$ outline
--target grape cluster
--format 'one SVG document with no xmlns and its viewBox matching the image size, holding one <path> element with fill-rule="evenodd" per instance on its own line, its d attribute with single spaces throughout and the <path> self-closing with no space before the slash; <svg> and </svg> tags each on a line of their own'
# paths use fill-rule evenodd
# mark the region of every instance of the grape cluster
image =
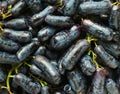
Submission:
<svg viewBox="0 0 120 94">
<path fill-rule="evenodd" d="M 0 94 L 120 94 L 120 0 L 57 0 L 2 0 L 0 3 Z"/>
</svg>

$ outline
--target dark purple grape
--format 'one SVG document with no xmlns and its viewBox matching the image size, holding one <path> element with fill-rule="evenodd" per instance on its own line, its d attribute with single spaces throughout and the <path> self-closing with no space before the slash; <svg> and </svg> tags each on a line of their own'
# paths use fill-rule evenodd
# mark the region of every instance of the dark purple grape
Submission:
<svg viewBox="0 0 120 94">
<path fill-rule="evenodd" d="M 66 94 L 75 94 L 75 92 L 74 92 L 69 84 L 67 84 L 64 86 L 64 90 Z"/>
<path fill-rule="evenodd" d="M 45 55 L 47 48 L 44 46 L 40 46 L 36 51 L 34 54 L 35 56 L 40 55 Z"/>
<path fill-rule="evenodd" d="M 69 16 L 74 15 L 77 11 L 78 6 L 79 4 L 79 0 L 63 0 L 62 4 L 63 3 L 62 7 L 64 8 L 61 9 L 61 11 L 63 14 L 64 15 L 68 15 Z M 64 6 L 65 7 L 63 7 L 63 6 Z"/>
<path fill-rule="evenodd" d="M 112 8 L 109 20 L 109 26 L 114 29 L 118 30 L 119 29 L 120 30 L 119 22 L 120 24 L 119 20 L 120 12 L 120 7 L 116 5 L 114 6 L 112 7 L 114 8 Z"/>
<path fill-rule="evenodd" d="M 86 94 L 86 90 L 87 84 L 86 83 L 86 79 L 78 70 L 74 70 L 72 71 L 67 73 L 67 77 L 70 85 L 73 90 L 74 90 L 75 94 Z"/>
<path fill-rule="evenodd" d="M 72 26 L 74 23 L 72 19 L 68 16 L 59 16 L 51 15 L 47 15 L 45 18 L 45 22 L 48 24 L 53 26 L 64 27 Z"/>
<path fill-rule="evenodd" d="M 117 68 L 119 63 L 112 55 L 108 54 L 105 50 L 101 45 L 97 45 L 94 50 L 95 50 L 95 53 L 99 56 L 106 66 L 107 66 L 114 69 Z"/>
<path fill-rule="evenodd" d="M 28 31 L 18 31 L 11 29 L 3 29 L 2 36 L 6 37 L 7 38 L 11 39 L 18 42 L 23 43 L 30 42 L 32 39 L 32 33 Z"/>
<path fill-rule="evenodd" d="M 117 58 L 119 58 L 120 54 L 120 45 L 114 42 L 100 42 L 100 43 L 108 53 L 112 55 Z"/>
<path fill-rule="evenodd" d="M 15 29 L 19 30 L 28 28 L 28 24 L 26 19 L 24 18 L 15 18 L 17 19 L 13 19 L 3 23 L 4 26 L 8 28 Z"/>
<path fill-rule="evenodd" d="M 0 64 L 11 64 L 11 65 L 20 63 L 20 62 L 17 57 L 16 55 L 10 54 L 6 52 L 0 52 Z"/>
<path fill-rule="evenodd" d="M 93 74 L 96 70 L 96 68 L 92 61 L 92 58 L 88 55 L 86 55 L 81 58 L 81 62 L 79 64 L 82 71 L 82 72 L 88 76 L 94 75 Z"/>
<path fill-rule="evenodd" d="M 108 0 L 104 0 L 100 1 L 91 1 L 93 2 L 90 1 L 84 2 L 79 5 L 79 13 L 83 15 L 92 14 L 100 15 L 103 14 L 109 14 L 112 7 L 112 5 L 110 1 Z"/>
<path fill-rule="evenodd" d="M 52 48 L 57 49 L 55 50 L 60 50 L 64 48 L 67 48 L 73 41 L 79 37 L 81 32 L 80 31 L 80 26 L 79 26 L 76 25 L 72 26 L 70 30 L 66 32 L 67 31 L 62 31 L 57 33 L 57 34 L 53 36 L 51 40 L 51 44 Z"/>
<path fill-rule="evenodd" d="M 31 73 L 40 77 L 44 79 L 45 79 L 45 75 L 44 74 L 41 70 L 42 69 L 40 69 L 35 65 L 31 65 L 30 68 Z"/>
<path fill-rule="evenodd" d="M 16 75 L 15 76 L 13 79 L 16 84 L 20 86 L 27 92 L 31 94 L 38 94 L 40 92 L 41 86 L 38 82 L 32 82 L 32 79 L 31 79 L 25 75 L 21 73 L 19 73 Z"/>
<path fill-rule="evenodd" d="M 89 33 L 98 38 L 104 41 L 111 41 L 113 38 L 113 30 L 107 27 L 102 26 L 95 23 L 90 20 L 86 19 L 82 21 L 83 26 Z"/>
<path fill-rule="evenodd" d="M 31 18 L 31 22 L 32 26 L 37 26 L 43 22 L 45 17 L 49 14 L 53 13 L 55 11 L 55 7 L 51 6 L 47 6 L 46 8 L 38 13 L 33 15 Z"/>
<path fill-rule="evenodd" d="M 56 29 L 52 27 L 46 26 L 48 27 L 45 27 L 38 32 L 38 38 L 39 40 L 44 42 L 45 41 L 49 40 L 51 36 L 52 37 L 56 31 Z"/>
<path fill-rule="evenodd" d="M 0 48 L 6 51 L 11 52 L 16 52 L 20 49 L 20 45 L 17 43 L 9 39 L 6 39 L 0 38 Z"/>
<path fill-rule="evenodd" d="M 116 83 L 111 79 L 107 79 L 106 82 L 105 86 L 107 90 L 108 94 L 120 94 L 120 92 L 118 88 Z"/>
<path fill-rule="evenodd" d="M 43 0 L 25 0 L 25 1 L 27 5 L 32 11 L 34 13 L 35 13 L 39 12 L 42 8 L 41 4 L 42 5 L 41 1 Z"/>
<path fill-rule="evenodd" d="M 36 50 L 38 45 L 35 44 L 37 43 L 32 42 L 34 43 L 30 43 L 24 46 L 20 49 L 18 50 L 17 54 L 16 54 L 18 59 L 21 61 L 25 60 L 28 56 L 29 56 Z"/>
<path fill-rule="evenodd" d="M 91 86 L 90 86 L 87 94 L 107 94 L 105 86 L 105 81 L 107 73 L 105 69 L 102 69 L 98 68 L 95 73 L 92 80 Z"/>
<path fill-rule="evenodd" d="M 81 40 L 78 40 L 76 44 L 72 45 L 64 55 L 59 61 L 59 68 L 62 74 L 63 74 L 65 69 L 68 70 L 72 70 L 73 68 L 76 64 L 79 59 L 90 46 L 90 43 L 85 39 Z"/>
<path fill-rule="evenodd" d="M 22 13 L 20 12 L 24 12 L 23 11 L 26 6 L 25 2 L 23 1 L 25 0 L 21 0 L 19 1 L 15 4 L 11 10 L 12 16 L 15 16 L 16 17 L 20 15 Z"/>
<path fill-rule="evenodd" d="M 56 69 L 54 65 L 50 64 L 50 62 L 46 57 L 38 55 L 38 56 L 35 57 L 34 61 L 35 65 L 37 65 L 42 71 L 44 73 L 46 77 L 46 79 L 49 79 L 49 83 L 54 84 L 59 84 L 61 80 L 61 77 L 59 73 Z"/>
</svg>

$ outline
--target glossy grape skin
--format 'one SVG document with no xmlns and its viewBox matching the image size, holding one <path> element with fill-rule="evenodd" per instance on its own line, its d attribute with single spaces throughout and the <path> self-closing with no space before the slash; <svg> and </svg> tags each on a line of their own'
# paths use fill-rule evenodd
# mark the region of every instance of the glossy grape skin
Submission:
<svg viewBox="0 0 120 94">
<path fill-rule="evenodd" d="M 96 70 L 96 68 L 92 61 L 92 58 L 88 55 L 86 55 L 81 58 L 81 62 L 79 64 L 82 71 L 82 72 L 88 76 L 94 75 L 93 74 Z"/>
<path fill-rule="evenodd" d="M 37 12 L 41 11 L 42 7 L 41 5 L 42 5 L 41 1 L 43 0 L 25 0 L 27 6 L 31 9 L 33 13 L 37 13 Z"/>
<path fill-rule="evenodd" d="M 75 92 L 74 92 L 69 84 L 66 84 L 63 89 L 64 90 L 66 94 L 75 94 Z"/>
<path fill-rule="evenodd" d="M 116 83 L 114 83 L 116 82 L 111 79 L 109 77 L 106 81 L 106 82 L 105 86 L 108 92 L 108 94 L 114 94 L 112 93 L 116 94 L 120 94 L 120 92 L 118 88 Z"/>
<path fill-rule="evenodd" d="M 92 80 L 91 86 L 90 86 L 87 94 L 107 94 L 105 87 L 105 81 L 107 74 L 106 70 L 104 69 L 102 69 L 98 68 L 95 73 Z"/>
<path fill-rule="evenodd" d="M 38 38 L 39 40 L 44 42 L 45 41 L 49 40 L 50 38 L 51 37 L 55 34 L 56 30 L 55 28 L 49 26 L 42 28 L 38 33 Z"/>
<path fill-rule="evenodd" d="M 47 48 L 44 46 L 40 46 L 36 51 L 34 54 L 35 56 L 40 55 L 45 55 Z"/>
<path fill-rule="evenodd" d="M 6 51 L 11 52 L 17 52 L 20 48 L 21 47 L 20 44 L 17 43 L 9 39 L 0 38 L 0 48 Z"/>
<path fill-rule="evenodd" d="M 79 13 L 85 15 L 90 14 L 92 14 L 95 15 L 93 14 L 98 15 L 105 14 L 109 14 L 112 7 L 112 5 L 110 1 L 108 0 L 104 0 L 102 1 L 91 1 L 93 2 L 90 1 L 84 2 L 79 5 Z"/>
<path fill-rule="evenodd" d="M 58 58 L 58 54 L 57 53 L 50 50 L 46 47 L 44 46 L 39 46 L 39 47 L 34 54 L 35 56 L 40 55 L 42 55 L 48 57 L 50 59 L 57 59 Z"/>
<path fill-rule="evenodd" d="M 22 13 L 20 12 L 24 12 L 23 11 L 26 6 L 25 2 L 23 1 L 25 0 L 21 0 L 19 1 L 13 6 L 11 10 L 12 16 L 16 17 L 20 15 Z"/>
<path fill-rule="evenodd" d="M 0 52 L 0 64 L 10 64 L 11 65 L 20 63 L 20 62 L 17 57 L 16 55 L 7 53 L 8 52 Z"/>
<path fill-rule="evenodd" d="M 120 54 L 120 48 L 119 44 L 118 44 L 114 42 L 107 42 L 107 43 L 102 41 L 98 43 L 101 44 L 108 53 L 112 55 L 116 58 L 119 58 Z"/>
<path fill-rule="evenodd" d="M 30 69 L 31 73 L 40 77 L 44 79 L 45 79 L 45 75 L 44 74 L 41 70 L 42 69 L 39 69 L 36 65 L 32 64 L 30 67 Z"/>
<path fill-rule="evenodd" d="M 82 75 L 83 74 L 79 72 L 81 71 L 75 70 L 72 71 L 67 73 L 67 78 L 71 87 L 75 93 L 76 94 L 86 94 L 86 89 L 87 85 L 86 82 L 86 78 Z"/>
<path fill-rule="evenodd" d="M 74 23 L 72 19 L 68 16 L 59 16 L 51 15 L 47 15 L 45 18 L 45 22 L 50 25 L 54 26 L 63 27 L 69 27 L 73 25 Z"/>
<path fill-rule="evenodd" d="M 77 11 L 78 6 L 80 1 L 78 0 L 64 0 L 62 1 L 63 5 L 61 6 L 65 6 L 61 9 L 60 8 L 60 12 L 64 15 L 70 16 L 74 15 Z"/>
<path fill-rule="evenodd" d="M 57 49 L 55 50 L 60 50 L 68 47 L 73 41 L 79 37 L 80 37 L 81 32 L 80 31 L 80 26 L 74 25 L 74 27 L 73 25 L 69 31 L 63 31 L 59 32 L 52 37 L 50 43 L 52 48 Z"/>
<path fill-rule="evenodd" d="M 36 50 L 38 45 L 35 44 L 37 43 L 32 43 L 34 42 L 30 43 L 24 46 L 20 49 L 18 51 L 16 54 L 18 59 L 21 61 L 25 60 L 27 57 L 31 55 L 31 53 L 32 53 Z"/>
<path fill-rule="evenodd" d="M 32 82 L 32 79 L 31 79 L 25 75 L 21 73 L 19 73 L 16 75 L 15 76 L 13 79 L 16 84 L 20 86 L 27 92 L 31 94 L 38 94 L 40 92 L 41 86 L 38 82 Z"/>
<path fill-rule="evenodd" d="M 21 30 L 22 28 L 22 30 L 28 28 L 28 24 L 26 19 L 24 18 L 15 18 L 17 19 L 13 19 L 5 22 L 3 24 L 5 27 L 17 30 Z"/>
<path fill-rule="evenodd" d="M 38 13 L 35 14 L 30 18 L 31 24 L 33 27 L 37 26 L 42 23 L 47 15 L 53 13 L 54 12 L 56 8 L 52 6 L 47 6 L 47 7 Z"/>
<path fill-rule="evenodd" d="M 82 40 L 78 40 L 76 44 L 72 45 L 64 55 L 59 61 L 58 64 L 59 62 L 59 71 L 60 69 L 62 74 L 62 70 L 64 74 L 64 70 L 72 70 L 76 64 L 79 59 L 90 46 L 90 43 L 85 39 Z"/>
<path fill-rule="evenodd" d="M 9 29 L 5 28 L 4 30 L 3 28 L 2 36 L 10 39 L 16 41 L 20 43 L 24 43 L 29 42 L 32 40 L 32 33 L 28 31 L 19 31 L 11 29 Z"/>
<path fill-rule="evenodd" d="M 106 52 L 104 48 L 100 45 L 99 45 L 97 46 L 96 46 L 94 50 L 95 50 L 95 52 L 101 59 L 105 64 L 106 66 L 110 66 L 109 67 L 114 69 L 118 67 L 119 62 L 111 55 Z"/>
<path fill-rule="evenodd" d="M 120 25 L 119 27 L 120 23 L 120 17 L 119 19 L 120 15 L 120 7 L 116 5 L 114 6 L 113 7 L 111 11 L 111 13 L 109 19 L 109 26 L 114 29 L 119 31 L 120 29 Z"/>
<path fill-rule="evenodd" d="M 88 19 L 86 19 L 82 21 L 83 26 L 89 33 L 95 37 L 99 38 L 100 40 L 107 41 L 111 41 L 113 38 L 113 30 L 111 28 L 105 27 L 95 23 Z"/>
<path fill-rule="evenodd" d="M 49 78 L 49 83 L 53 84 L 57 84 L 56 85 L 60 83 L 61 79 L 61 77 L 59 73 L 56 69 L 54 65 L 50 64 L 50 62 L 46 57 L 38 55 L 39 56 L 36 56 L 34 60 L 34 64 L 38 66 L 42 71 L 45 75 L 48 80 Z"/>
</svg>

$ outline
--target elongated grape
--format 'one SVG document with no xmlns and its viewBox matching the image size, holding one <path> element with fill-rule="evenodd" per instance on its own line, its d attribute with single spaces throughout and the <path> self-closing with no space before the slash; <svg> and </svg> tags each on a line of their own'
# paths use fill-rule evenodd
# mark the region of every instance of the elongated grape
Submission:
<svg viewBox="0 0 120 94">
<path fill-rule="evenodd" d="M 57 49 L 55 50 L 60 50 L 64 48 L 66 48 L 76 39 L 80 36 L 81 32 L 80 31 L 80 27 L 76 25 L 72 26 L 70 30 L 66 32 L 64 31 L 59 32 L 55 35 L 53 36 L 51 40 L 51 44 L 52 48 Z"/>
<path fill-rule="evenodd" d="M 48 41 L 46 40 L 50 39 L 50 37 L 52 37 L 56 31 L 56 29 L 52 27 L 48 27 L 50 26 L 46 27 L 45 27 L 38 32 L 38 37 L 40 41 Z"/>
<path fill-rule="evenodd" d="M 120 48 L 119 44 L 118 44 L 114 42 L 100 42 L 100 43 L 108 53 L 112 55 L 117 58 L 119 58 L 120 54 Z"/>
<path fill-rule="evenodd" d="M 28 24 L 26 19 L 24 18 L 15 18 L 17 19 L 13 19 L 3 23 L 4 26 L 8 28 L 15 29 L 19 30 L 28 28 Z"/>
<path fill-rule="evenodd" d="M 109 22 L 109 26 L 112 28 L 117 30 L 120 29 L 120 25 L 119 27 L 120 23 L 119 19 L 120 15 L 120 7 L 116 5 L 114 6 L 113 7 L 110 15 Z"/>
<path fill-rule="evenodd" d="M 90 86 L 87 94 L 107 94 L 105 87 L 105 82 L 106 76 L 107 74 L 105 69 L 100 69 L 99 67 L 96 71 L 92 80 L 92 82 L 91 86 Z"/>
<path fill-rule="evenodd" d="M 19 73 L 16 75 L 15 76 L 13 79 L 16 84 L 20 86 L 27 92 L 31 94 L 38 94 L 40 92 L 41 86 L 38 82 L 32 82 L 32 79 L 31 79 L 25 75 L 21 73 Z"/>
<path fill-rule="evenodd" d="M 108 0 L 103 0 L 101 1 L 91 1 L 93 2 L 90 1 L 84 2 L 79 5 L 79 13 L 84 14 L 82 15 L 93 14 L 99 15 L 102 14 L 109 14 L 112 7 L 112 5 L 110 1 Z"/>
<path fill-rule="evenodd" d="M 22 61 L 27 58 L 27 57 L 31 55 L 31 53 L 32 53 L 36 50 L 37 46 L 36 43 L 30 43 L 24 46 L 20 49 L 18 50 L 17 54 L 16 54 L 18 59 L 21 61 Z"/>
<path fill-rule="evenodd" d="M 20 44 L 17 43 L 11 40 L 7 39 L 0 38 L 0 48 L 6 51 L 11 52 L 17 52 L 20 48 Z"/>
<path fill-rule="evenodd" d="M 61 77 L 59 73 L 56 69 L 54 65 L 50 64 L 50 62 L 46 57 L 38 55 L 38 56 L 35 57 L 34 61 L 35 65 L 37 65 L 42 71 L 45 75 L 48 80 L 49 78 L 49 83 L 54 84 L 59 84 L 61 80 Z"/>
<path fill-rule="evenodd" d="M 41 4 L 42 6 L 41 0 L 25 0 L 25 1 L 27 5 L 32 11 L 34 13 L 35 13 L 39 12 L 42 8 Z"/>
<path fill-rule="evenodd" d="M 108 92 L 108 94 L 120 94 L 119 90 L 116 83 L 111 79 L 107 79 L 106 81 L 106 85 L 105 85 Z"/>
<path fill-rule="evenodd" d="M 76 64 L 79 59 L 90 46 L 90 43 L 85 39 L 81 40 L 78 40 L 76 44 L 72 45 L 65 54 L 59 61 L 58 64 L 59 62 L 59 68 L 61 72 L 65 70 L 65 69 L 68 70 L 72 70 L 73 68 Z"/>
<path fill-rule="evenodd" d="M 104 48 L 100 45 L 99 45 L 95 47 L 95 51 L 96 53 L 101 59 L 105 64 L 105 65 L 109 66 L 109 67 L 114 69 L 118 67 L 119 62 L 111 55 L 106 52 Z"/>
<path fill-rule="evenodd" d="M 32 33 L 28 31 L 18 31 L 11 29 L 3 29 L 2 36 L 3 36 L 10 39 L 21 43 L 30 42 L 32 39 Z"/>
<path fill-rule="evenodd" d="M 11 65 L 20 63 L 20 62 L 17 57 L 16 55 L 7 53 L 8 52 L 0 52 L 0 64 L 11 64 Z"/>
<path fill-rule="evenodd" d="M 45 18 L 45 22 L 53 26 L 65 27 L 72 26 L 74 23 L 72 19 L 68 16 L 59 16 L 51 15 L 47 15 Z"/>
<path fill-rule="evenodd" d="M 64 15 L 66 15 L 70 16 L 75 14 L 77 10 L 79 4 L 79 0 L 63 0 L 63 5 L 61 6 L 64 6 L 61 10 Z"/>
<path fill-rule="evenodd" d="M 53 13 L 55 11 L 55 7 L 51 6 L 47 6 L 45 9 L 38 13 L 33 15 L 30 19 L 31 21 L 32 26 L 37 26 L 42 23 L 47 15 Z"/>
<path fill-rule="evenodd" d="M 20 15 L 22 13 L 20 12 L 24 12 L 23 11 L 26 6 L 25 2 L 23 1 L 25 0 L 21 0 L 17 2 L 14 6 L 14 8 L 13 6 L 11 10 L 12 16 L 16 16 L 15 17 Z"/>
<path fill-rule="evenodd" d="M 89 33 L 98 38 L 104 41 L 111 41 L 113 38 L 113 30 L 107 27 L 102 26 L 95 23 L 90 20 L 86 19 L 85 20 L 84 19 L 82 23 L 83 25 L 83 26 Z"/>
</svg>

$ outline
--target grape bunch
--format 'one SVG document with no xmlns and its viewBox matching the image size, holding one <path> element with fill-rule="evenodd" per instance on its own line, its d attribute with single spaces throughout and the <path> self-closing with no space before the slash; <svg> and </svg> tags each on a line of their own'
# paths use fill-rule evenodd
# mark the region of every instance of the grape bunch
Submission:
<svg viewBox="0 0 120 94">
<path fill-rule="evenodd" d="M 1 0 L 0 3 L 0 94 L 120 94 L 120 0 Z"/>
</svg>

